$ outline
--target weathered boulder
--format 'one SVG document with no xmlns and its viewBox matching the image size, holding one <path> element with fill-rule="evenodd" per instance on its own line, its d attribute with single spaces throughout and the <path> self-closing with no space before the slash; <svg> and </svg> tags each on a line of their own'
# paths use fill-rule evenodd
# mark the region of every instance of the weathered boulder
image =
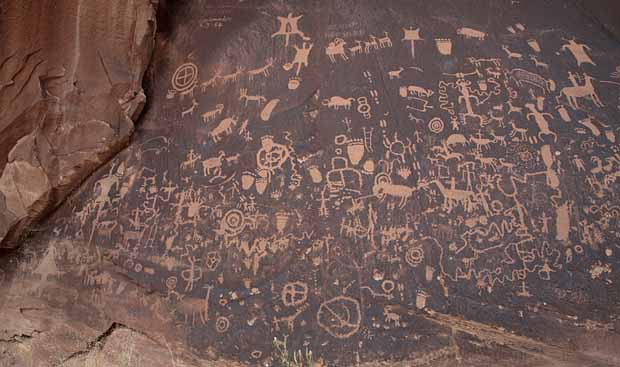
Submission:
<svg viewBox="0 0 620 367">
<path fill-rule="evenodd" d="M 95 2 L 89 1 L 7 1 L 3 2 L 0 29 L 0 247 L 13 247 L 19 243 L 15 241 L 33 223 L 56 206 L 86 177 L 97 167 L 108 160 L 127 144 L 134 129 L 134 124 L 146 101 L 142 86 L 142 78 L 150 60 L 154 38 L 156 1 L 144 0 Z"/>
</svg>

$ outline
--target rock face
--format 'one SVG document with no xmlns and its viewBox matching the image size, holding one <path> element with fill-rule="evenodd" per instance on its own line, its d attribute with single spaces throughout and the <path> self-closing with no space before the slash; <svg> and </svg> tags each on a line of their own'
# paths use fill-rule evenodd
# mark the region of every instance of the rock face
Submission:
<svg viewBox="0 0 620 367">
<path fill-rule="evenodd" d="M 142 78 L 150 59 L 155 28 L 155 5 L 148 0 L 94 2 L 90 1 L 7 1 L 3 2 L 0 30 L 0 247 L 13 247 L 19 243 L 15 240 L 35 221 L 55 207 L 86 177 L 97 167 L 108 160 L 127 144 L 134 129 L 133 121 L 138 117 L 145 103 L 145 96 L 142 89 Z"/>
<path fill-rule="evenodd" d="M 619 365 L 620 244 L 620 51 L 611 26 L 600 27 L 606 14 L 584 2 L 488 0 L 282 2 L 274 1 L 190 1 L 159 4 L 159 29 L 145 87 L 149 102 L 128 147 L 100 167 L 17 248 L 0 255 L 0 366 L 235 366 L 374 366 L 381 363 L 398 366 L 610 366 Z M 141 81 L 153 26 L 153 4 L 138 2 L 100 5 L 69 3 L 82 15 L 72 20 L 106 37 L 95 43 L 88 35 L 74 51 L 64 52 L 33 88 L 32 102 L 25 102 L 6 131 L 31 126 L 13 138 L 1 179 L 7 228 L 17 228 L 62 199 L 67 171 L 75 182 L 126 143 L 139 109 Z M 14 83 L 29 86 L 28 70 L 36 70 L 44 52 L 35 47 L 21 57 Z M 128 41 L 125 53 L 114 45 Z M 13 12 L 31 12 L 15 5 Z"/>
<path fill-rule="evenodd" d="M 617 16 L 620 12 L 620 3 L 613 1 L 601 0 L 595 1 L 577 0 L 576 3 L 578 7 L 585 15 L 589 16 L 594 23 L 600 26 L 602 31 L 611 34 L 616 40 L 620 40 L 620 18 Z"/>
</svg>

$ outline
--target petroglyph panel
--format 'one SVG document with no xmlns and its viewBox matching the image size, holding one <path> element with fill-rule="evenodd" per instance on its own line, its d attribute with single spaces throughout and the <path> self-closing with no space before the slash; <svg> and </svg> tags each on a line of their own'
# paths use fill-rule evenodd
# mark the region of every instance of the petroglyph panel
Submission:
<svg viewBox="0 0 620 367">
<path fill-rule="evenodd" d="M 347 365 L 389 358 L 427 360 L 420 356 L 432 350 L 439 359 L 460 353 L 456 335 L 464 329 L 436 315 L 456 315 L 473 322 L 492 324 L 523 336 L 555 344 L 571 331 L 549 331 L 560 322 L 540 315 L 545 312 L 559 312 L 568 324 L 583 319 L 609 324 L 617 311 L 594 312 L 620 301 L 617 289 L 620 253 L 620 49 L 604 34 L 536 14 L 553 12 L 561 2 L 501 1 L 472 9 L 472 1 L 418 4 L 337 1 L 334 5 L 311 2 L 240 3 L 235 8 L 189 4 L 179 15 L 184 30 L 170 35 L 160 54 L 153 67 L 153 101 L 130 147 L 103 168 L 49 221 L 56 236 L 77 245 L 72 250 L 50 244 L 38 266 L 23 281 L 42 280 L 30 291 L 49 298 L 46 281 L 74 282 L 91 291 L 92 307 L 106 307 L 96 301 L 131 297 L 129 282 L 92 267 L 109 260 L 133 282 L 145 285 L 159 296 L 144 301 L 135 313 L 151 312 L 153 320 L 175 320 L 184 332 L 184 341 L 203 357 L 211 347 L 225 357 L 253 363 L 274 361 L 274 338 L 287 341 L 289 350 L 308 350 L 328 365 Z M 469 15 L 473 11 L 484 11 L 491 23 Z"/>
</svg>

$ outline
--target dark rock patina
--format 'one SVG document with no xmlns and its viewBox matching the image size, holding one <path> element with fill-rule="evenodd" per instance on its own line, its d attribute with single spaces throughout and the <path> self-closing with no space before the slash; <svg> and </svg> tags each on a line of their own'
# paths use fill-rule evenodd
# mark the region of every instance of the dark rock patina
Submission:
<svg viewBox="0 0 620 367">
<path fill-rule="evenodd" d="M 408 366 L 613 366 L 619 363 L 620 173 L 620 50 L 612 32 L 603 32 L 593 13 L 584 14 L 577 5 L 560 1 L 441 1 L 291 1 L 202 1 L 162 4 L 161 27 L 147 79 L 149 103 L 129 146 L 91 176 L 41 227 L 22 249 L 3 255 L 0 349 L 14 365 L 76 365 L 99 359 L 108 365 L 121 365 L 133 357 L 134 365 L 293 365 L 336 366 L 389 364 Z M 10 154 L 24 162 L 32 161 L 31 139 Z"/>
</svg>

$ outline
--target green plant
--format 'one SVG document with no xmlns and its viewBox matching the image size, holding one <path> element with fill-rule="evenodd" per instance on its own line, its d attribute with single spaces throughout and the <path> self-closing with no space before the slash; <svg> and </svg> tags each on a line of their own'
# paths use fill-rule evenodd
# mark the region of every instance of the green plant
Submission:
<svg viewBox="0 0 620 367">
<path fill-rule="evenodd" d="M 287 336 L 284 336 L 284 339 L 281 341 L 274 337 L 273 343 L 275 350 L 275 359 L 277 366 L 282 367 L 311 367 L 314 365 L 312 357 L 312 351 L 307 348 L 304 353 L 302 350 L 293 351 L 292 355 L 289 353 L 287 343 Z"/>
</svg>

